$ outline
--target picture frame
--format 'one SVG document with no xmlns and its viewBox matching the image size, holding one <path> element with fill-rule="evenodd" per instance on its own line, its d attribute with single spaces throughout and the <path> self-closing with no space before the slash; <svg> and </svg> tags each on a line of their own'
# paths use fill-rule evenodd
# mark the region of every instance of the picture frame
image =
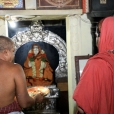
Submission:
<svg viewBox="0 0 114 114">
<path fill-rule="evenodd" d="M 25 0 L 0 0 L 0 10 L 20 10 L 25 9 Z"/>
<path fill-rule="evenodd" d="M 91 55 L 84 55 L 80 56 L 75 56 L 75 65 L 76 77 L 76 81 L 77 85 L 80 79 L 81 73 L 82 73 L 85 66 L 89 58 L 93 56 Z"/>
<path fill-rule="evenodd" d="M 37 9 L 48 10 L 46 9 L 52 10 L 52 9 L 54 10 L 65 9 L 63 10 L 68 9 L 82 9 L 82 0 L 63 0 L 65 1 L 61 0 L 37 0 L 37 4 L 36 2 L 37 6 Z"/>
</svg>

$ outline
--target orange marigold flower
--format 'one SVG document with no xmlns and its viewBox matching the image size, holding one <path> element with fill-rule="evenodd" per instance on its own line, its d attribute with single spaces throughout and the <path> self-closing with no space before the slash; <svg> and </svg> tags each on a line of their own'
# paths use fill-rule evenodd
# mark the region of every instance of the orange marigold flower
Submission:
<svg viewBox="0 0 114 114">
<path fill-rule="evenodd" d="M 36 78 L 33 78 L 34 83 L 36 80 Z"/>
<path fill-rule="evenodd" d="M 28 57 L 33 57 L 33 53 L 28 53 Z"/>
<path fill-rule="evenodd" d="M 43 54 L 40 56 L 45 57 L 46 57 L 46 54 Z"/>
<path fill-rule="evenodd" d="M 43 80 L 43 76 L 41 79 L 41 77 L 37 80 L 42 81 Z"/>
</svg>

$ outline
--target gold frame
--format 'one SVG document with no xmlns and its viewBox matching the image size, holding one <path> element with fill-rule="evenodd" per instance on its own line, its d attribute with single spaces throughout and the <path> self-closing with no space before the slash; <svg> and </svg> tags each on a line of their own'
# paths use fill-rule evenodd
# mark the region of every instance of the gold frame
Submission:
<svg viewBox="0 0 114 114">
<path fill-rule="evenodd" d="M 9 9 L 10 10 L 16 10 L 25 9 L 25 0 L 0 0 L 0 10 L 5 10 Z"/>
</svg>

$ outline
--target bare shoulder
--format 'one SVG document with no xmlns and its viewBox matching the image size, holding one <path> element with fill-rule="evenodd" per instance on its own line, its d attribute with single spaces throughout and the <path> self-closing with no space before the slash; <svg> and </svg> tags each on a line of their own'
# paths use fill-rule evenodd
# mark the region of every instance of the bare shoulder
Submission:
<svg viewBox="0 0 114 114">
<path fill-rule="evenodd" d="M 23 69 L 21 65 L 12 63 L 5 61 L 0 60 L 0 70 L 1 72 L 4 71 L 2 72 L 6 74 L 4 75 L 7 75 L 14 76 L 14 75 L 19 73 L 19 74 L 23 72 Z M 5 70 L 6 72 L 4 72 Z"/>
<path fill-rule="evenodd" d="M 14 70 L 14 72 L 19 72 L 23 70 L 21 65 L 20 65 L 16 63 L 17 64 L 13 64 L 12 66 L 12 70 Z"/>
<path fill-rule="evenodd" d="M 14 63 L 13 66 L 17 68 L 22 68 L 20 64 L 16 63 Z"/>
<path fill-rule="evenodd" d="M 18 64 L 13 64 L 11 65 L 12 75 L 15 77 L 20 76 L 18 77 L 22 76 L 20 77 L 25 77 L 25 76 L 22 66 Z"/>
</svg>

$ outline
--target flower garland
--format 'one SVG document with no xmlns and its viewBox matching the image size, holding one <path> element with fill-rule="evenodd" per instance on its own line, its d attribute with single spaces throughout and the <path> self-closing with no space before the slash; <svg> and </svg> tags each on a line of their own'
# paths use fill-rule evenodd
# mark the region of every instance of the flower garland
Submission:
<svg viewBox="0 0 114 114">
<path fill-rule="evenodd" d="M 44 51 L 45 50 L 41 50 L 41 61 L 46 62 L 47 62 L 46 55 Z"/>
<path fill-rule="evenodd" d="M 32 70 L 32 77 L 35 78 L 36 78 L 36 69 L 34 60 L 33 53 L 28 53 L 29 60 L 31 64 Z"/>
<path fill-rule="evenodd" d="M 39 76 L 41 81 L 42 79 L 43 81 L 43 73 L 44 69 L 46 66 L 45 62 L 47 62 L 46 55 L 44 51 L 45 50 L 41 50 L 41 62 L 39 72 L 40 76 Z"/>
<path fill-rule="evenodd" d="M 46 66 L 45 62 L 47 62 L 47 60 L 45 52 L 42 50 L 41 51 L 41 63 L 39 71 L 40 76 L 39 76 L 38 80 L 42 81 L 43 79 L 43 70 Z M 31 51 L 28 53 L 28 57 L 32 68 L 32 76 L 35 82 L 36 78 L 36 69 L 35 64 L 34 55 Z"/>
</svg>

